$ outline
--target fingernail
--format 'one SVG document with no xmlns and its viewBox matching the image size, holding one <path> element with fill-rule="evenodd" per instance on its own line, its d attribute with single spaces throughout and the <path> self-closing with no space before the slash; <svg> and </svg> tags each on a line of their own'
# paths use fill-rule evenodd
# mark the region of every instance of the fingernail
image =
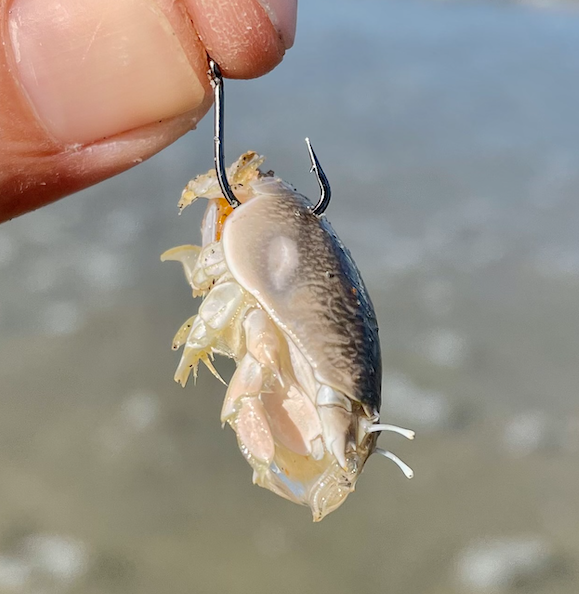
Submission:
<svg viewBox="0 0 579 594">
<path fill-rule="evenodd" d="M 195 73 L 167 18 L 151 0 L 61 0 L 54 2 L 43 0 L 15 0 L 9 12 L 10 37 L 19 80 L 40 122 L 54 138 L 63 142 L 85 144 L 186 112 L 200 105 L 204 97 L 204 88 Z"/>
<path fill-rule="evenodd" d="M 268 15 L 274 26 L 280 35 L 284 43 L 286 50 L 292 47 L 295 39 L 297 15 L 297 0 L 258 0 Z"/>
</svg>

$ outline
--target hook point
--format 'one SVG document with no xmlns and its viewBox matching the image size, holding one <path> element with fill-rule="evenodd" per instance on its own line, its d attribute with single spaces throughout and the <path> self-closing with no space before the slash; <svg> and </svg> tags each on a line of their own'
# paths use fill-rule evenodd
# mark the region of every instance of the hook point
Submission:
<svg viewBox="0 0 579 594">
<path fill-rule="evenodd" d="M 313 207 L 311 211 L 314 215 L 319 216 L 324 213 L 330 201 L 331 195 L 331 190 L 329 182 L 320 164 L 308 136 L 305 140 L 308 149 L 311 165 L 310 173 L 315 172 L 321 193 L 318 203 Z"/>
</svg>

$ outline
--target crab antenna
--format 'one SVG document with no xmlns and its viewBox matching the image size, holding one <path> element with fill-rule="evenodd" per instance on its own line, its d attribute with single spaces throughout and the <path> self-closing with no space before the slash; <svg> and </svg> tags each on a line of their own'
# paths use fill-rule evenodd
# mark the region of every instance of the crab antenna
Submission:
<svg viewBox="0 0 579 594">
<path fill-rule="evenodd" d="M 331 198 L 331 190 L 329 182 L 319 162 L 308 137 L 305 140 L 308 150 L 311 162 L 311 166 L 310 173 L 314 171 L 320 188 L 321 194 L 318 203 L 313 207 L 311 211 L 314 215 L 319 216 L 324 213 L 328 206 Z"/>
<path fill-rule="evenodd" d="M 408 479 L 413 478 L 414 474 L 413 470 L 399 458 L 391 452 L 380 448 L 375 448 L 374 453 L 377 453 L 393 461 L 400 469 Z"/>
<path fill-rule="evenodd" d="M 214 91 L 214 160 L 216 173 L 219 185 L 225 198 L 234 209 L 241 204 L 235 196 L 227 179 L 226 170 L 224 162 L 223 134 L 224 108 L 223 78 L 219 66 L 214 60 L 209 59 L 209 73 L 210 81 Z"/>
<path fill-rule="evenodd" d="M 414 440 L 416 433 L 412 430 L 388 424 L 368 424 L 365 428 L 366 433 L 378 432 L 387 431 L 397 433 L 401 435 L 410 440 Z"/>
</svg>

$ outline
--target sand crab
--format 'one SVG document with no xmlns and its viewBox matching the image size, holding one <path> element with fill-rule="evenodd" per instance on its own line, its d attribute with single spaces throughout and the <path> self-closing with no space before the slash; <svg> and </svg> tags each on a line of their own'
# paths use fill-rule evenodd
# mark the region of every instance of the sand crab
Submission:
<svg viewBox="0 0 579 594">
<path fill-rule="evenodd" d="M 393 430 L 412 439 L 411 431 L 379 423 L 381 383 L 381 356 L 375 312 L 356 265 L 326 219 L 313 213 L 311 202 L 271 172 L 264 174 L 258 169 L 265 159 L 253 152 L 246 153 L 226 171 L 240 205 L 234 210 L 224 198 L 214 169 L 188 183 L 178 206 L 182 209 L 201 197 L 209 201 L 202 225 L 202 246 L 184 245 L 165 252 L 160 259 L 180 261 L 194 296 L 204 296 L 198 313 L 185 322 L 174 337 L 173 349 L 184 348 L 174 379 L 184 386 L 192 372 L 196 376 L 200 360 L 219 378 L 211 362 L 215 352 L 234 359 L 238 366 L 228 386 L 221 414 L 221 421 L 230 425 L 236 433 L 241 451 L 253 469 L 253 481 L 285 498 L 310 507 L 316 522 L 338 507 L 352 490 L 368 456 L 375 451 L 393 459 L 409 477 L 412 471 L 394 455 L 375 446 L 380 431 Z"/>
</svg>

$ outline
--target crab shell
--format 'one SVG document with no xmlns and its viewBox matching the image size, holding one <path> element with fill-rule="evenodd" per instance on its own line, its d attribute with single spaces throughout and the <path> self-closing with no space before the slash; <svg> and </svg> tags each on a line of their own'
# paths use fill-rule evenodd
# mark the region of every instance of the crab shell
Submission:
<svg viewBox="0 0 579 594">
<path fill-rule="evenodd" d="M 196 376 L 199 361 L 203 361 L 217 375 L 210 361 L 215 352 L 235 359 L 237 367 L 228 388 L 220 418 L 235 430 L 241 451 L 254 470 L 253 482 L 297 503 L 310 506 L 316 522 L 338 507 L 352 490 L 368 456 L 373 452 L 378 433 L 366 430 L 379 419 L 381 362 L 378 328 L 373 306 L 355 263 L 325 217 L 312 214 L 310 201 L 281 180 L 258 170 L 263 159 L 254 153 L 246 153 L 229 169 L 228 176 L 241 205 L 234 210 L 223 199 L 213 170 L 189 183 L 181 198 L 181 209 L 202 196 L 210 200 L 202 226 L 203 246 L 182 246 L 166 252 L 161 259 L 181 261 L 194 296 L 204 295 L 198 314 L 185 322 L 175 337 L 173 348 L 185 347 L 174 379 L 184 386 L 192 370 Z"/>
</svg>

